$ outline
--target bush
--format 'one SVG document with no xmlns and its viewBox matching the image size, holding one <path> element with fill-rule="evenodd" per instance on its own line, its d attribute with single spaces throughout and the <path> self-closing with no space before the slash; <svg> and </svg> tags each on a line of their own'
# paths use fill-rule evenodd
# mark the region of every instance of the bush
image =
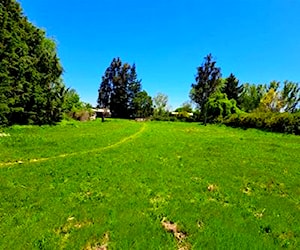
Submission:
<svg viewBox="0 0 300 250">
<path fill-rule="evenodd" d="M 197 117 L 195 115 L 191 116 L 188 112 L 184 111 L 179 112 L 175 113 L 177 114 L 167 113 L 163 115 L 154 114 L 151 118 L 151 120 L 158 121 L 163 121 L 180 122 L 195 122 Z"/>
<path fill-rule="evenodd" d="M 222 123 L 224 119 L 225 119 L 231 115 L 237 113 L 241 113 L 241 111 L 236 105 L 236 100 L 232 99 L 229 100 L 226 95 L 227 94 L 221 93 L 217 93 L 210 97 L 207 103 L 207 122 L 212 123 Z"/>
<path fill-rule="evenodd" d="M 173 116 L 168 115 L 170 114 L 165 115 L 161 115 L 155 114 L 151 117 L 151 120 L 158 121 L 177 121 L 177 118 Z"/>
<path fill-rule="evenodd" d="M 90 120 L 90 118 L 92 114 L 93 113 L 91 109 L 88 108 L 76 109 L 75 108 L 71 110 L 73 111 L 66 112 L 63 117 L 63 119 L 67 120 L 71 120 L 86 121 Z"/>
<path fill-rule="evenodd" d="M 90 115 L 88 111 L 84 110 L 79 110 L 81 111 L 74 112 L 73 117 L 75 119 L 79 121 L 88 121 L 90 117 Z"/>
<path fill-rule="evenodd" d="M 226 125 L 234 127 L 251 128 L 256 128 L 270 131 L 275 132 L 288 133 L 293 134 L 300 135 L 300 112 L 292 114 L 290 113 L 277 113 L 269 112 L 265 113 L 261 112 L 252 112 L 254 113 L 233 114 L 227 119 L 222 122 Z"/>
</svg>

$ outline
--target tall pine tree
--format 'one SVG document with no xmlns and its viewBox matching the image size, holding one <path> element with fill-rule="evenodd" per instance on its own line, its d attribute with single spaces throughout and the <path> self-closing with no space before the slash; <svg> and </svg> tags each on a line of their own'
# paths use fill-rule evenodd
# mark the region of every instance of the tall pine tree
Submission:
<svg viewBox="0 0 300 250">
<path fill-rule="evenodd" d="M 237 101 L 240 94 L 241 94 L 242 90 L 242 86 L 238 86 L 239 84 L 239 80 L 231 73 L 229 77 L 225 79 L 224 87 L 223 92 L 224 93 L 227 95 L 228 100 L 233 99 Z"/>
<path fill-rule="evenodd" d="M 196 82 L 192 84 L 192 89 L 190 95 L 191 99 L 197 104 L 201 112 L 204 119 L 204 123 L 206 126 L 207 116 L 207 103 L 212 94 L 214 94 L 218 89 L 220 85 L 221 72 L 220 68 L 216 67 L 216 61 L 214 61 L 212 55 L 208 54 L 204 59 L 204 63 L 199 67 L 197 69 L 197 74 L 195 78 Z"/>
<path fill-rule="evenodd" d="M 131 65 L 127 63 L 123 64 L 120 58 L 114 58 L 102 77 L 102 80 L 98 92 L 98 107 L 105 108 L 109 108 L 111 112 L 113 117 L 127 118 L 135 116 L 137 114 L 135 102 L 134 100 L 141 91 L 141 80 L 138 80 L 137 75 L 136 68 L 135 64 Z"/>
</svg>

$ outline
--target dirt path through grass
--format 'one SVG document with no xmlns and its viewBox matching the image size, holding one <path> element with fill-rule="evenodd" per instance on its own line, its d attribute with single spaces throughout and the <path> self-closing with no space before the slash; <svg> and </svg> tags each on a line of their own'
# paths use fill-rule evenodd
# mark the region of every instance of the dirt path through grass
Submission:
<svg viewBox="0 0 300 250">
<path fill-rule="evenodd" d="M 34 163 L 47 161 L 59 158 L 63 158 L 70 157 L 78 155 L 82 155 L 91 153 L 95 153 L 104 151 L 113 148 L 120 146 L 120 145 L 125 143 L 130 140 L 134 139 L 145 131 L 146 127 L 146 123 L 143 123 L 139 131 L 129 136 L 128 136 L 117 142 L 107 146 L 90 150 L 77 152 L 64 154 L 59 155 L 50 157 L 39 158 L 29 159 L 25 161 L 23 160 L 17 160 L 13 162 L 10 162 L 0 163 L 0 168 L 10 167 L 12 166 L 21 164 L 26 163 Z"/>
</svg>

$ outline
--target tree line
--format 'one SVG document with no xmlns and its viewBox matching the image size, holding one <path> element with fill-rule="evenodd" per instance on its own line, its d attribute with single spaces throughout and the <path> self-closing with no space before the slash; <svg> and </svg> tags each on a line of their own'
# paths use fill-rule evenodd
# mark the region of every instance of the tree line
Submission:
<svg viewBox="0 0 300 250">
<path fill-rule="evenodd" d="M 245 84 L 239 85 L 239 80 L 231 73 L 229 77 L 223 79 L 221 73 L 221 69 L 216 66 L 216 62 L 210 53 L 204 58 L 204 62 L 201 66 L 197 68 L 197 73 L 190 94 L 191 99 L 196 103 L 201 115 L 200 119 L 202 119 L 206 125 L 207 118 L 210 121 L 221 120 L 228 117 L 233 114 L 268 112 L 278 113 L 282 112 L 294 113 L 299 111 L 300 91 L 299 83 L 288 81 L 284 81 L 282 89 L 280 86 L 280 82 L 274 81 L 270 82 L 270 84 Z"/>
<path fill-rule="evenodd" d="M 300 88 L 298 83 L 287 81 L 283 81 L 283 87 L 280 86 L 280 82 L 273 81 L 268 84 L 240 84 L 236 76 L 232 73 L 226 78 L 222 78 L 221 68 L 217 67 L 217 64 L 212 55 L 208 54 L 205 58 L 201 66 L 197 67 L 195 78 L 195 82 L 191 84 L 190 96 L 191 100 L 196 106 L 196 110 L 193 110 L 191 103 L 187 102 L 175 110 L 177 118 L 188 118 L 189 113 L 194 112 L 194 117 L 189 120 L 196 121 L 201 121 L 205 124 L 208 122 L 215 122 L 222 121 L 234 114 L 239 114 L 265 112 L 282 113 L 286 112 L 291 113 L 299 112 Z M 168 108 L 168 96 L 164 94 L 160 93 L 151 99 L 146 91 L 141 91 L 141 80 L 138 81 L 135 63 L 132 67 L 127 63 L 122 64 L 121 58 L 114 58 L 102 77 L 98 93 L 98 106 L 111 109 L 113 117 L 122 117 L 126 118 L 135 117 L 150 117 L 160 120 L 167 120 L 172 118 Z"/>
<path fill-rule="evenodd" d="M 230 125 L 239 126 L 257 126 L 271 126 L 271 120 L 288 127 L 286 121 L 298 125 L 300 121 L 297 117 L 299 113 L 300 90 L 299 83 L 288 81 L 281 82 L 273 81 L 268 84 L 241 84 L 234 74 L 230 74 L 227 78 L 223 78 L 221 69 L 211 54 L 208 54 L 196 69 L 195 81 L 191 84 L 190 95 L 190 101 L 186 102 L 171 114 L 168 104 L 168 95 L 159 93 L 152 98 L 142 87 L 142 80 L 138 78 L 136 65 L 124 62 L 118 57 L 114 58 L 102 76 L 98 92 L 97 107 L 110 109 L 112 117 L 126 118 L 147 117 L 158 120 L 179 120 L 207 122 L 223 122 Z M 81 101 L 76 90 L 67 88 L 62 80 L 63 68 L 57 55 L 56 45 L 53 40 L 46 37 L 45 31 L 34 26 L 23 13 L 20 4 L 14 0 L 0 0 L 0 125 L 27 124 L 53 124 L 65 118 L 81 119 L 83 115 L 88 118 L 91 112 L 91 105 Z M 192 103 L 197 107 L 192 109 Z M 269 114 L 267 117 L 261 113 Z M 286 114 L 284 118 L 281 114 Z"/>
</svg>

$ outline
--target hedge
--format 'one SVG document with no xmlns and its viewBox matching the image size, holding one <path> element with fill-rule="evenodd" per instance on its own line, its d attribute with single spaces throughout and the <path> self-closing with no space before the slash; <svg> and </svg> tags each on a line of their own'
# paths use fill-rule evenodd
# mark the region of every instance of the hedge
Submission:
<svg viewBox="0 0 300 250">
<path fill-rule="evenodd" d="M 294 113 L 295 114 L 287 113 L 278 113 L 266 112 L 268 113 L 260 112 L 252 112 L 254 113 L 249 113 L 235 114 L 231 115 L 228 119 L 224 120 L 223 123 L 228 126 L 246 128 L 244 129 L 251 128 L 256 128 L 274 132 L 288 133 L 293 134 L 300 135 L 300 112 Z"/>
</svg>

